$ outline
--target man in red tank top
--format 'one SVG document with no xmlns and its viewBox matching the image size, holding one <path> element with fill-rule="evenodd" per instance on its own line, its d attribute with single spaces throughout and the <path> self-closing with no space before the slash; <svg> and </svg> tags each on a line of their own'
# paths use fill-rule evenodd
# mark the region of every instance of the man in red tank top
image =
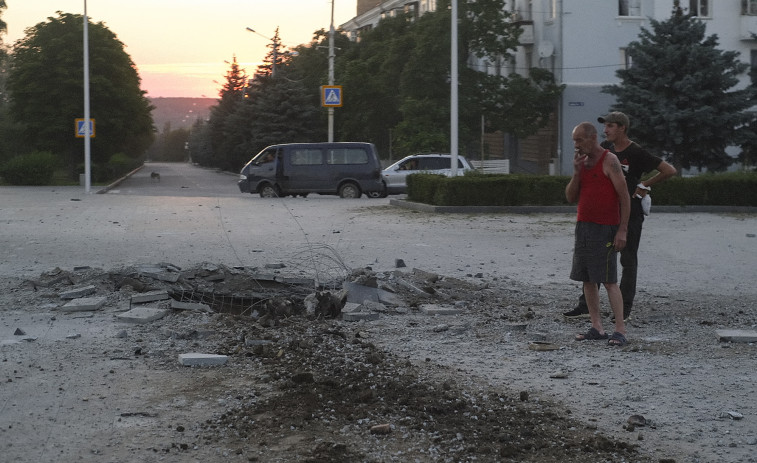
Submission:
<svg viewBox="0 0 757 463">
<path fill-rule="evenodd" d="M 582 282 L 592 326 L 586 333 L 577 335 L 576 340 L 597 340 L 608 339 L 608 334 L 603 330 L 600 312 L 598 282 L 606 287 L 611 308 L 615 316 L 615 330 L 607 343 L 620 346 L 626 343 L 622 296 L 617 281 L 617 254 L 626 244 L 627 231 L 630 208 L 630 198 L 620 162 L 614 154 L 599 145 L 597 130 L 591 122 L 583 122 L 573 129 L 574 150 L 574 172 L 566 190 L 566 197 L 569 202 L 578 202 L 578 209 L 573 260 L 570 278 Z"/>
</svg>

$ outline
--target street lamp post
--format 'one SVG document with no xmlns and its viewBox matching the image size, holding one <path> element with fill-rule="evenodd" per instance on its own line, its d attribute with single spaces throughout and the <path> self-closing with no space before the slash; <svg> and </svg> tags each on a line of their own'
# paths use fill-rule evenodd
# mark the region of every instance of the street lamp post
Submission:
<svg viewBox="0 0 757 463">
<path fill-rule="evenodd" d="M 451 175 L 456 177 L 458 164 L 458 82 L 459 78 L 458 73 L 458 10 L 457 8 L 458 0 L 451 0 L 451 58 L 450 119 L 450 143 L 451 165 Z"/>
<path fill-rule="evenodd" d="M 90 193 L 91 185 L 91 142 L 90 111 L 89 78 L 89 52 L 87 2 L 84 0 L 83 47 L 84 77 L 84 118 L 85 174 L 85 193 Z"/>
<path fill-rule="evenodd" d="M 272 70 L 271 74 L 274 78 L 276 74 L 276 64 L 278 56 L 277 57 L 278 49 L 278 44 L 276 34 L 273 39 L 270 39 L 262 34 L 253 29 L 249 27 L 245 27 L 247 31 L 254 33 L 268 40 L 272 40 L 273 43 L 273 55 Z M 276 31 L 278 34 L 278 26 Z"/>
<path fill-rule="evenodd" d="M 335 57 L 334 46 L 334 0 L 331 1 L 331 17 L 329 35 L 328 78 L 328 85 L 333 86 L 335 82 L 334 73 L 334 61 Z M 328 141 L 329 143 L 333 142 L 334 134 L 334 107 L 328 107 Z"/>
</svg>

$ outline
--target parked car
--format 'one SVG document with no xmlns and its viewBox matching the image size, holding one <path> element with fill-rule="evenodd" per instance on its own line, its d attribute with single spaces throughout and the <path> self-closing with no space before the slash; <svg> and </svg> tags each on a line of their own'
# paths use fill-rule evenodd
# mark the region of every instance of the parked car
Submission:
<svg viewBox="0 0 757 463">
<path fill-rule="evenodd" d="M 300 143 L 273 145 L 264 149 L 250 160 L 241 170 L 238 184 L 240 191 L 259 195 L 263 197 L 281 197 L 289 195 L 298 195 L 305 196 L 310 193 L 329 194 L 337 194 L 343 198 L 359 198 L 363 193 L 374 196 L 384 191 L 381 175 L 381 166 L 377 156 L 375 146 L 369 143 L 341 142 L 339 143 Z"/>
<path fill-rule="evenodd" d="M 406 177 L 411 174 L 418 173 L 430 173 L 451 176 L 451 154 L 419 154 L 408 156 L 400 160 L 389 166 L 382 171 L 382 178 L 385 188 L 383 196 L 390 194 L 404 194 L 407 190 Z M 464 175 L 465 171 L 473 169 L 468 160 L 462 156 L 458 156 L 458 164 L 457 175 Z"/>
</svg>

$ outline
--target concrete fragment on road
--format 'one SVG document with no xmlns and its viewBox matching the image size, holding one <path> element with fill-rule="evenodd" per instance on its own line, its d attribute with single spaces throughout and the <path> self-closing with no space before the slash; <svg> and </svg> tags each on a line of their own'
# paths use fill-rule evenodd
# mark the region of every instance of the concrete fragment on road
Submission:
<svg viewBox="0 0 757 463">
<path fill-rule="evenodd" d="M 163 290 L 156 290 L 143 293 L 137 294 L 132 295 L 130 299 L 132 304 L 140 303 L 151 302 L 162 300 L 166 300 L 170 298 L 167 291 Z"/>
<path fill-rule="evenodd" d="M 720 342 L 749 343 L 757 342 L 757 331 L 753 330 L 721 329 L 723 330 L 716 330 L 716 334 Z"/>
<path fill-rule="evenodd" d="M 180 310 L 200 311 L 205 312 L 213 312 L 213 309 L 209 305 L 201 303 L 183 302 L 178 301 L 171 299 L 171 309 Z"/>
<path fill-rule="evenodd" d="M 60 308 L 61 311 L 66 312 L 95 311 L 100 309 L 105 303 L 107 299 L 106 297 L 88 297 L 86 298 L 78 298 L 70 301 Z"/>
<path fill-rule="evenodd" d="M 186 366 L 214 366 L 223 365 L 228 361 L 228 357 L 224 355 L 197 353 L 187 353 L 183 354 L 179 354 L 179 364 Z"/>
<path fill-rule="evenodd" d="M 121 321 L 140 324 L 148 323 L 164 317 L 169 311 L 166 309 L 143 307 L 137 307 L 116 316 Z"/>
<path fill-rule="evenodd" d="M 91 295 L 96 292 L 96 287 L 93 285 L 89 285 L 83 287 L 75 288 L 65 291 L 60 294 L 60 299 L 73 299 L 80 298 Z"/>
<path fill-rule="evenodd" d="M 421 312 L 427 315 L 457 315 L 461 313 L 461 310 L 452 307 L 448 307 L 442 306 L 435 304 L 422 304 L 419 308 Z"/>
</svg>

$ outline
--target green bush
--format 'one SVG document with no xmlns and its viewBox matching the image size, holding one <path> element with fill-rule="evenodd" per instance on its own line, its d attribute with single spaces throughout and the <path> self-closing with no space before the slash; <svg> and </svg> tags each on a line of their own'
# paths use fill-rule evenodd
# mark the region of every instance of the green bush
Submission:
<svg viewBox="0 0 757 463">
<path fill-rule="evenodd" d="M 429 174 L 412 174 L 407 177 L 408 193 L 407 200 L 440 206 L 541 206 L 568 205 L 565 195 L 565 188 L 570 180 L 568 176 L 543 176 L 516 174 L 496 174 L 466 173 L 466 175 L 452 178 Z M 739 173 L 707 174 L 688 178 L 675 177 L 653 187 L 652 197 L 655 205 L 671 205 L 684 206 L 688 205 L 757 206 L 757 172 L 741 172 Z"/>
<path fill-rule="evenodd" d="M 28 154 L 15 157 L 6 162 L 4 165 L 0 166 L 0 175 L 8 183 L 14 185 L 48 185 L 53 183 L 53 176 L 59 164 L 59 159 L 50 152 L 33 152 Z"/>
</svg>

